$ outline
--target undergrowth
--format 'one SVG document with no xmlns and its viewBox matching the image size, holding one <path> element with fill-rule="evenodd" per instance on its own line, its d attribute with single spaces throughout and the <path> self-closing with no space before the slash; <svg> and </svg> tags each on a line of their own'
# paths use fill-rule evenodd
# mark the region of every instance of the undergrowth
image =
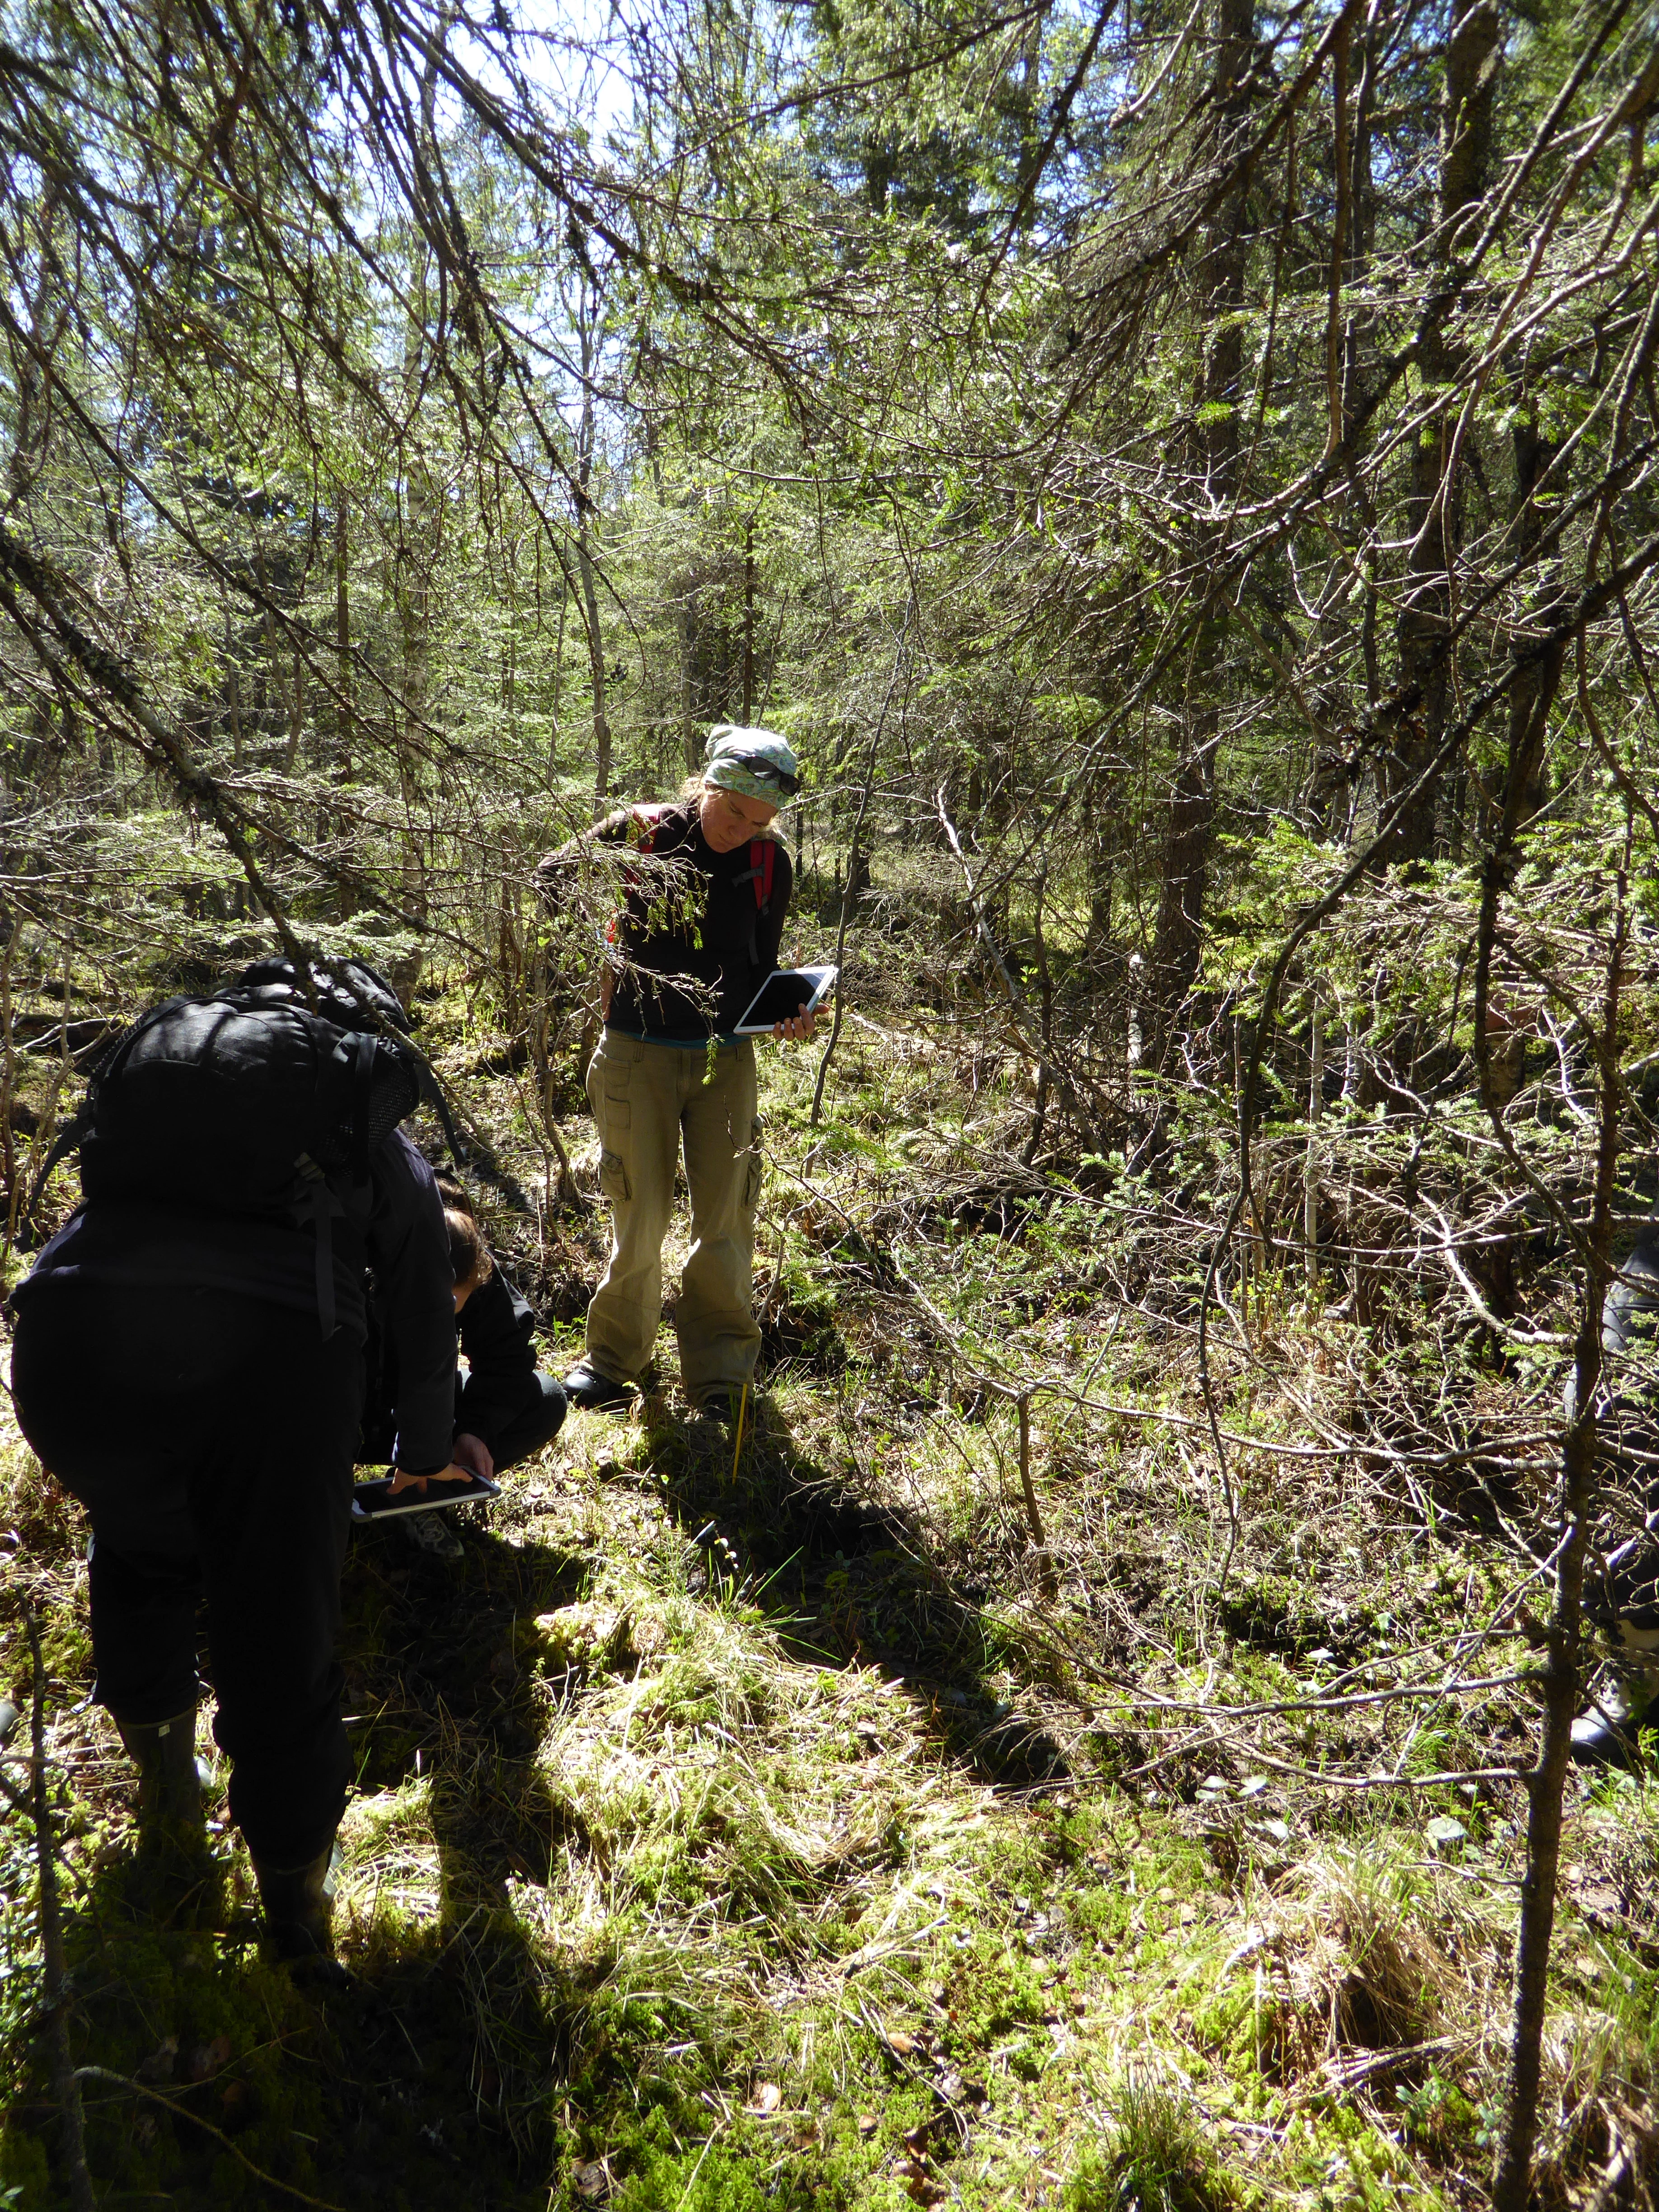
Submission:
<svg viewBox="0 0 1659 2212">
<path fill-rule="evenodd" d="M 1391 1322 L 1276 1266 L 1232 1285 L 1212 1357 L 1229 1457 L 1223 1481 L 1196 1385 L 1191 1222 L 1209 1212 L 1220 1154 L 1161 1197 L 1128 1162 L 1024 1164 L 1009 1135 L 1030 1106 L 1016 1068 L 849 1024 L 819 1127 L 810 1121 L 811 1060 L 767 1060 L 768 1182 L 756 1273 L 766 1364 L 740 1443 L 680 1406 L 666 1354 L 629 1420 L 579 1415 L 489 1516 L 460 1516 L 463 1561 L 438 1563 L 386 1526 L 359 1534 L 348 1567 L 346 1660 L 357 1784 L 344 1828 L 338 1929 L 350 1986 L 324 1990 L 260 1964 L 246 1856 L 221 1830 L 222 1891 L 188 1926 L 161 1924 L 134 1895 L 125 1762 L 90 1692 L 81 1519 L 12 1436 L 3 1457 L 5 1687 L 27 1716 L 27 1605 L 44 1624 L 47 1737 L 68 1925 L 70 2038 L 86 2080 L 89 2164 L 105 2202 L 470 2207 L 729 2212 L 942 2203 L 1182 2212 L 1483 2202 L 1501 2091 L 1531 1701 L 1511 1525 L 1542 1497 L 1545 1464 L 1505 1447 L 1431 1477 L 1353 1450 Z M 1650 2124 L 1659 1956 L 1659 1790 L 1619 1777 L 1574 1790 L 1547 2057 L 1541 2201 L 1565 2205 Z M 548 1363 L 567 1362 L 604 1248 L 589 1133 L 573 1108 L 561 1127 L 589 1200 L 561 1213 L 512 1077 L 489 1076 L 489 1013 L 451 995 L 425 1007 L 428 1040 L 497 1135 L 544 1224 L 485 1193 L 495 1244 L 539 1307 Z M 24 2212 L 66 2201 L 45 2038 L 31 1835 L 6 1819 L 0 2022 L 9 2089 L 0 2201 Z M 1462 1339 L 1439 1343 L 1419 1401 L 1454 1393 L 1462 1436 L 1494 1437 L 1545 1391 Z M 1024 1498 L 1018 1398 L 1024 1391 L 1040 1550 Z"/>
</svg>

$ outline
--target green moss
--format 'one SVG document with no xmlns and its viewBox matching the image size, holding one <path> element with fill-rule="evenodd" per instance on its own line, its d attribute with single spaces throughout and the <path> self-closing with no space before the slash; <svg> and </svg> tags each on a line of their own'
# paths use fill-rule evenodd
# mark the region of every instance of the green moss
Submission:
<svg viewBox="0 0 1659 2212">
<path fill-rule="evenodd" d="M 751 2160 L 711 2140 L 684 2148 L 676 2142 L 665 2116 L 659 2112 L 647 2124 L 635 2149 L 640 2163 L 612 2199 L 620 2212 L 768 2212 L 768 2198 L 763 2192 Z"/>
<path fill-rule="evenodd" d="M 46 2145 L 38 2134 L 24 2132 L 21 2122 L 9 2117 L 0 2127 L 0 2206 L 6 2212 L 44 2212 L 50 2203 L 50 2174 Z"/>
</svg>

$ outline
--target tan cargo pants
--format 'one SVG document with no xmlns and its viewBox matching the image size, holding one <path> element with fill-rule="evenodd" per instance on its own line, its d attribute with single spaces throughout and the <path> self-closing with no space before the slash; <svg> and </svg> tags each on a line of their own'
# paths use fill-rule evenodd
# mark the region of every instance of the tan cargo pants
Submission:
<svg viewBox="0 0 1659 2212">
<path fill-rule="evenodd" d="M 677 1160 L 683 1142 L 690 1203 L 692 1241 L 675 1314 L 684 1393 L 694 1404 L 720 1386 L 741 1386 L 753 1376 L 761 1335 L 752 1314 L 753 1231 L 762 1170 L 754 1049 L 748 1038 L 717 1049 L 711 1075 L 707 1053 L 606 1033 L 587 1073 L 587 1091 L 601 1142 L 600 1182 L 614 1211 L 611 1262 L 587 1311 L 586 1348 L 590 1364 L 616 1381 L 636 1377 L 651 1355 L 662 1312 L 661 1250 L 672 1212 Z"/>
</svg>

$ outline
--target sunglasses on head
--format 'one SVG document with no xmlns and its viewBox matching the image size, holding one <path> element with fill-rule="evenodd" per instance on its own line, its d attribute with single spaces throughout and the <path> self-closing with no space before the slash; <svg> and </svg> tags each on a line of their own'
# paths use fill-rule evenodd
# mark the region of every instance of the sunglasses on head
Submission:
<svg viewBox="0 0 1659 2212">
<path fill-rule="evenodd" d="M 801 788 L 799 775 L 782 769 L 775 762 L 764 757 L 727 755 L 732 759 L 761 781 L 775 785 L 783 796 L 793 796 Z"/>
</svg>

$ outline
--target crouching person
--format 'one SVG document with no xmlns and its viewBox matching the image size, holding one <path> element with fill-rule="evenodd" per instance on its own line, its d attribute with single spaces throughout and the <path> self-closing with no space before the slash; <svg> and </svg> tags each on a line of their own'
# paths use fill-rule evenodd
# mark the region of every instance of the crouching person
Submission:
<svg viewBox="0 0 1659 2212">
<path fill-rule="evenodd" d="M 494 1261 L 465 1190 L 447 1177 L 439 1176 L 452 1277 L 455 1333 L 469 1371 L 454 1381 L 452 1463 L 489 1480 L 532 1456 L 557 1434 L 568 1407 L 561 1383 L 537 1368 L 534 1319 L 531 1308 Z M 358 1457 L 364 1462 L 383 1464 L 392 1458 L 398 1436 L 398 1346 L 376 1326 L 376 1304 L 371 1283 L 368 1391 Z M 444 1557 L 459 1557 L 461 1548 L 443 1515 L 422 1514 L 404 1517 L 398 1524 L 416 1547 Z"/>
<path fill-rule="evenodd" d="M 94 1084 L 81 1139 L 83 1205 L 46 1246 L 17 1292 L 12 1389 L 22 1431 L 46 1468 L 86 1506 L 95 1688 L 139 1770 L 140 1853 L 201 1852 L 206 1839 L 194 1756 L 198 1601 L 204 1596 L 216 1740 L 229 1759 L 229 1808 L 252 1856 L 269 1940 L 284 1959 L 331 1955 L 331 1850 L 350 1772 L 336 1647 L 363 1384 L 365 1266 L 381 1285 L 380 1323 L 398 1350 L 398 1480 L 465 1478 L 451 1459 L 455 1362 L 453 1280 L 444 1213 L 431 1170 L 396 1125 L 416 1103 L 416 1073 L 394 1039 L 357 1026 L 358 1002 L 318 974 L 314 1008 L 281 981 L 233 987 L 213 1000 L 175 1000 L 142 1019 Z"/>
</svg>

